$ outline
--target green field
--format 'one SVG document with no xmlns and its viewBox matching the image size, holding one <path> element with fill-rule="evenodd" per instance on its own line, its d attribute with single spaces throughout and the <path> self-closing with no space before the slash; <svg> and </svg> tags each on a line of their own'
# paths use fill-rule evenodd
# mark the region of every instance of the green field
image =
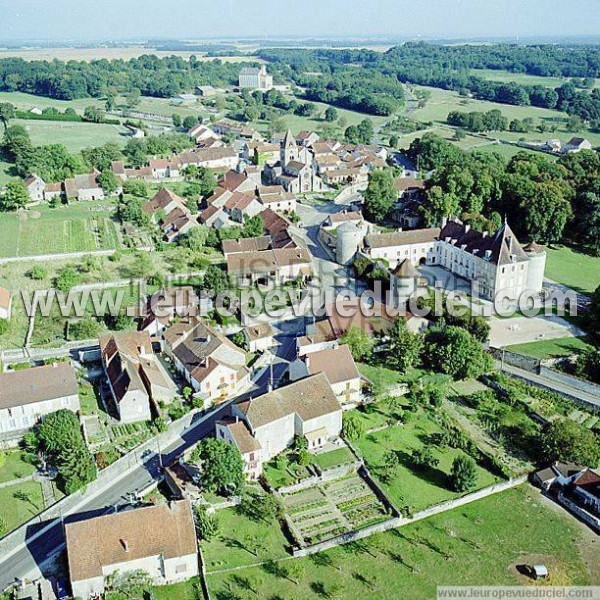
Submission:
<svg viewBox="0 0 600 600">
<path fill-rule="evenodd" d="M 267 560 L 280 558 L 288 556 L 286 548 L 288 543 L 277 523 L 255 522 L 234 508 L 219 510 L 217 514 L 220 535 L 212 542 L 201 542 L 208 572 L 229 568 L 253 564 Z M 260 540 L 261 548 L 254 548 L 248 541 L 252 538 Z"/>
<path fill-rule="evenodd" d="M 544 359 L 557 358 L 580 354 L 589 350 L 593 350 L 593 346 L 587 343 L 583 338 L 571 337 L 548 340 L 507 346 L 507 349 L 511 352 L 538 359 Z"/>
<path fill-rule="evenodd" d="M 432 445 L 434 455 L 439 461 L 439 466 L 421 471 L 415 470 L 412 464 L 411 455 L 413 451 L 422 448 L 428 437 L 442 431 L 439 425 L 435 423 L 429 415 L 423 412 L 408 415 L 406 412 L 403 418 L 407 421 L 400 426 L 394 426 L 366 435 L 355 444 L 364 458 L 366 463 L 396 507 L 408 506 L 414 512 L 462 495 L 449 489 L 448 477 L 454 458 L 465 453 L 460 450 L 449 448 L 440 448 Z M 476 488 L 482 488 L 497 482 L 497 478 L 478 465 Z M 388 473 L 384 457 L 388 451 L 396 452 L 400 459 L 400 464 L 394 474 Z M 365 428 L 377 427 L 378 423 L 373 420 L 373 414 L 366 413 Z M 384 407 L 383 423 L 391 417 Z M 389 480 L 383 481 L 385 475 L 389 475 Z"/>
<path fill-rule="evenodd" d="M 2 214 L 0 218 L 0 257 L 21 256 L 33 256 L 47 254 L 102 250 L 117 248 L 119 244 L 116 226 L 112 218 L 114 213 L 110 210 L 113 206 L 110 200 L 94 202 L 85 202 L 54 208 L 44 205 L 23 212 Z"/>
<path fill-rule="evenodd" d="M 20 451 L 13 451 L 5 453 L 5 462 L 0 468 L 0 483 L 3 483 L 31 475 L 35 472 L 36 469 L 34 465 L 24 460 L 24 453 Z"/>
<path fill-rule="evenodd" d="M 581 253 L 573 248 L 565 246 L 555 246 L 546 248 L 547 256 L 546 270 L 545 274 L 547 278 L 572 288 L 576 291 L 588 294 L 592 293 L 600 284 L 600 258 Z"/>
<path fill-rule="evenodd" d="M 560 86 L 570 81 L 568 77 L 548 77 L 531 75 L 524 73 L 514 73 L 505 70 L 483 69 L 471 69 L 471 74 L 488 80 L 504 82 L 514 82 L 523 85 L 532 86 L 537 85 L 555 88 Z M 600 80 L 596 79 L 594 87 L 600 87 Z"/>
<path fill-rule="evenodd" d="M 126 129 L 118 125 L 98 124 L 79 122 L 66 122 L 35 120 L 17 120 L 11 122 L 25 127 L 29 134 L 33 143 L 37 145 L 55 144 L 59 143 L 64 145 L 73 153 L 87 147 L 100 146 L 107 142 L 116 142 L 122 144 L 126 142 Z"/>
<path fill-rule="evenodd" d="M 11 531 L 20 525 L 29 520 L 44 509 L 42 490 L 41 484 L 31 481 L 2 488 L 0 488 L 0 518 L 6 523 L 7 531 Z"/>
<path fill-rule="evenodd" d="M 432 600 L 437 585 L 527 585 L 529 581 L 517 574 L 515 567 L 537 558 L 549 566 L 551 574 L 550 585 L 585 585 L 590 583 L 590 576 L 579 553 L 589 546 L 589 537 L 584 538 L 581 525 L 560 510 L 548 508 L 538 492 L 527 486 L 522 486 L 463 507 L 393 531 L 373 536 L 363 541 L 329 550 L 308 558 L 279 562 L 279 570 L 270 565 L 208 575 L 208 585 L 214 598 L 270 598 L 275 590 L 278 598 L 290 599 L 309 598 L 341 598 L 348 600 L 407 598 L 414 600 Z M 290 573 L 292 562 L 298 564 L 296 573 Z"/>
</svg>

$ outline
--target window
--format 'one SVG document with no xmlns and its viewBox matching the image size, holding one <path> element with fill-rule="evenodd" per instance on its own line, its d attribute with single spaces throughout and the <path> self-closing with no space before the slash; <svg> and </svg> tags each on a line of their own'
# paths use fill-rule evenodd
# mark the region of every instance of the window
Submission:
<svg viewBox="0 0 600 600">
<path fill-rule="evenodd" d="M 177 574 L 178 573 L 183 573 L 187 571 L 187 565 L 184 563 L 182 563 L 177 565 L 175 570 Z"/>
</svg>

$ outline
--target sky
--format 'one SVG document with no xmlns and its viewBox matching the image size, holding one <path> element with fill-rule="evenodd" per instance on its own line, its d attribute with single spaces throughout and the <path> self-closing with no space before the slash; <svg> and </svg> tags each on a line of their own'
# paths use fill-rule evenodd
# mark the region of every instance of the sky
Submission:
<svg viewBox="0 0 600 600">
<path fill-rule="evenodd" d="M 162 0 L 0 0 L 0 40 L 38 39 L 53 42 L 64 40 L 110 40 L 163 38 L 178 39 L 201 39 L 210 37 L 263 36 L 320 36 L 341 37 L 396 36 L 400 38 L 428 37 L 447 38 L 537 36 L 575 36 L 600 35 L 600 0 L 391 0 L 177 0 L 173 2 Z"/>
</svg>

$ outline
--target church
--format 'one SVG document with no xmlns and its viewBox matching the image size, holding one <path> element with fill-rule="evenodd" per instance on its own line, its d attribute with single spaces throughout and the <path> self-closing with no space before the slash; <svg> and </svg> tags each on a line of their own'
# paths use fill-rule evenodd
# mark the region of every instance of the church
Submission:
<svg viewBox="0 0 600 600">
<path fill-rule="evenodd" d="M 296 194 L 321 191 L 325 188 L 323 182 L 316 172 L 314 164 L 314 158 L 310 149 L 305 146 L 299 146 L 290 129 L 288 129 L 280 149 L 280 160 L 273 166 L 265 166 L 264 174 L 270 184 L 282 186 L 288 192 Z"/>
</svg>

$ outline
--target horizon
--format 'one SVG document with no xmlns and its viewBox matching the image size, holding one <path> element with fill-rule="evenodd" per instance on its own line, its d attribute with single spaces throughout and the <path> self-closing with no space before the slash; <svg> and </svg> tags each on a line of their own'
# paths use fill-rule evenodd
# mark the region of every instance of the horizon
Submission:
<svg viewBox="0 0 600 600">
<path fill-rule="evenodd" d="M 418 39 L 437 40 L 469 40 L 599 38 L 598 21 L 589 16 L 598 13 L 599 0 L 580 0 L 578 11 L 563 12 L 564 4 L 557 0 L 507 0 L 482 6 L 478 0 L 455 0 L 451 3 L 440 0 L 426 0 L 417 7 L 406 1 L 379 0 L 375 6 L 366 6 L 354 0 L 343 3 L 333 0 L 325 4 L 313 0 L 282 5 L 272 0 L 241 2 L 237 0 L 229 0 L 228 5 L 215 7 L 205 0 L 195 1 L 181 0 L 179 10 L 164 14 L 162 4 L 155 0 L 144 3 L 144 14 L 140 15 L 139 4 L 130 0 L 108 0 L 102 5 L 85 0 L 59 0 L 51 5 L 40 0 L 22 0 L 17 4 L 10 0 L 0 0 L 0 15 L 3 21 L 2 42 L 14 44 L 35 41 L 42 44 L 71 43 L 121 43 L 129 41 L 182 40 L 233 40 L 312 39 L 335 40 L 394 39 L 401 41 Z M 94 27 L 82 32 L 81 22 L 94 22 Z M 133 27 L 137 33 L 132 37 Z"/>
</svg>

